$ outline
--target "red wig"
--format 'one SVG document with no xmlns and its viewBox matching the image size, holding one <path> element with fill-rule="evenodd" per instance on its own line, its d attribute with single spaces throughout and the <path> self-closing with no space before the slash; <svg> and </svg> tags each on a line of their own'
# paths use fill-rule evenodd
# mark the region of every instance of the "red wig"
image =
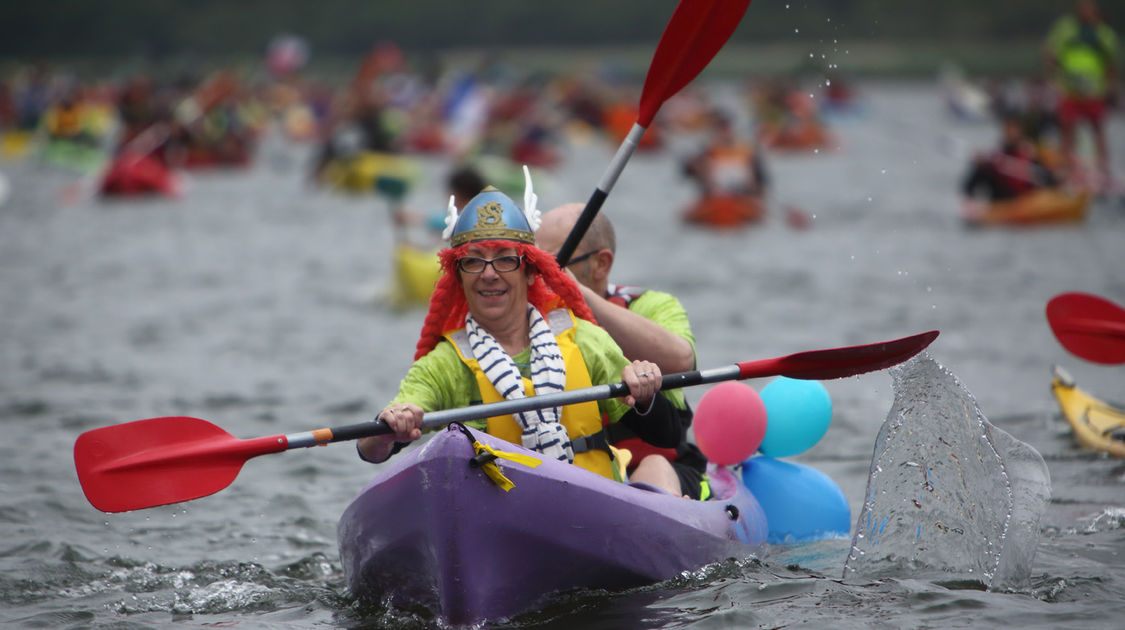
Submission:
<svg viewBox="0 0 1125 630">
<path fill-rule="evenodd" d="M 479 241 L 441 250 L 439 254 L 441 267 L 444 272 L 435 286 L 416 349 L 415 360 L 427 355 L 437 344 L 446 332 L 463 328 L 468 307 L 460 282 L 457 259 L 465 255 L 470 244 L 496 249 L 514 247 L 524 258 L 524 264 L 537 271 L 528 288 L 528 301 L 543 314 L 560 307 L 567 307 L 578 316 L 596 324 L 595 317 L 584 300 L 576 282 L 559 267 L 555 258 L 534 245 L 506 240 Z"/>
</svg>

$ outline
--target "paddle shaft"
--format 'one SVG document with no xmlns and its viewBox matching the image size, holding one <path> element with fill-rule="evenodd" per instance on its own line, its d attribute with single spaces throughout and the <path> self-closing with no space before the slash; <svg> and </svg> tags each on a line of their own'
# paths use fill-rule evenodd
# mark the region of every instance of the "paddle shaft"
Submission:
<svg viewBox="0 0 1125 630">
<path fill-rule="evenodd" d="M 556 255 L 556 259 L 560 267 L 565 267 L 610 193 L 637 147 L 646 128 L 638 124 L 634 124 L 601 178 L 597 187 L 586 204 L 581 214 Z"/>
<path fill-rule="evenodd" d="M 730 380 L 739 380 L 781 375 L 799 379 L 832 379 L 858 375 L 895 365 L 915 355 L 930 344 L 938 335 L 936 330 L 888 342 L 799 353 L 778 358 L 742 362 L 728 366 L 670 374 L 662 376 L 661 389 L 666 390 Z M 422 428 L 435 428 L 455 422 L 463 422 L 551 407 L 556 407 L 629 395 L 629 390 L 624 381 L 555 393 L 426 413 L 422 422 Z M 381 420 L 283 436 L 291 449 L 392 433 L 391 429 Z"/>
<path fill-rule="evenodd" d="M 625 137 L 571 231 L 555 256 L 560 267 L 566 266 L 640 142 L 642 137 L 661 105 L 698 75 L 730 37 L 749 4 L 750 0 L 681 0 L 667 25 L 651 61 L 641 95 L 637 121 Z"/>
<path fill-rule="evenodd" d="M 555 393 L 460 408 L 429 412 L 424 415 L 422 428 L 434 428 L 457 422 L 463 422 L 551 407 L 563 406 L 629 395 L 629 390 L 624 381 Z M 300 448 L 334 442 L 353 440 L 371 436 L 391 434 L 391 430 L 382 420 L 376 420 L 333 428 L 287 435 L 288 448 Z M 741 368 L 736 364 L 730 366 L 672 374 L 663 376 L 661 389 L 673 389 L 740 378 Z"/>
</svg>

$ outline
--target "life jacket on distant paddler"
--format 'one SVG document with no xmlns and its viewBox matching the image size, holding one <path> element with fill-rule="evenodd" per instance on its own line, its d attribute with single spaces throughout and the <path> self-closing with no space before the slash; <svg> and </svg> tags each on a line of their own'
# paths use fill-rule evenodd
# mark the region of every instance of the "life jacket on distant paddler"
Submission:
<svg viewBox="0 0 1125 630">
<path fill-rule="evenodd" d="M 754 150 L 751 145 L 743 143 L 730 143 L 710 147 L 706 152 L 705 158 L 709 165 L 711 181 L 710 183 L 714 188 L 713 192 L 737 194 L 750 189 L 761 182 L 754 182 L 754 163 L 755 159 Z"/>
<path fill-rule="evenodd" d="M 566 429 L 575 453 L 574 464 L 608 478 L 615 478 L 608 448 L 604 442 L 596 443 L 581 438 L 598 433 L 602 426 L 602 417 L 596 401 L 588 401 L 562 407 L 561 423 Z M 588 387 L 592 385 L 588 371 L 574 338 L 576 328 L 573 316 L 567 309 L 555 309 L 545 316 L 554 334 L 566 368 L 566 390 Z M 484 404 L 504 400 L 474 357 L 470 347 L 468 334 L 462 329 L 446 333 L 445 337 L 453 345 L 462 361 L 473 371 Z M 511 414 L 488 418 L 486 430 L 489 434 L 516 444 L 521 443 L 521 428 Z M 523 377 L 524 390 L 527 397 L 535 394 L 531 380 Z"/>
<path fill-rule="evenodd" d="M 50 108 L 45 115 L 45 125 L 49 134 L 53 137 L 62 138 L 71 138 L 77 136 L 83 131 L 84 119 L 82 107 L 78 104 L 61 103 Z"/>
<path fill-rule="evenodd" d="M 662 448 L 651 445 L 640 438 L 633 431 L 623 424 L 617 424 L 605 424 L 605 434 L 608 442 L 618 449 L 628 450 L 632 456 L 629 465 L 630 470 L 634 469 L 646 456 L 654 454 L 665 457 L 669 461 L 674 461 L 679 457 L 676 448 Z M 640 287 L 608 284 L 606 297 L 607 301 L 627 309 L 633 301 L 642 296 L 648 290 Z"/>
</svg>

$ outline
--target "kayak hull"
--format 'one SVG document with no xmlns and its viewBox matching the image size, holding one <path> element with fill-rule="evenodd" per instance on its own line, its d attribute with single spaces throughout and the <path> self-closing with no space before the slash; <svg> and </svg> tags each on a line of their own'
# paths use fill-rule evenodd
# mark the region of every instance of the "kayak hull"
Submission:
<svg viewBox="0 0 1125 630">
<path fill-rule="evenodd" d="M 963 211 L 963 220 L 970 226 L 1005 225 L 1029 225 L 1079 222 L 1084 219 L 1091 198 L 1085 193 L 1078 194 L 1052 189 L 1040 189 L 1010 200 L 998 201 L 983 205 L 967 205 Z"/>
<path fill-rule="evenodd" d="M 141 195 L 156 194 L 175 197 L 182 193 L 182 184 L 178 176 L 155 156 L 131 153 L 125 153 L 116 157 L 103 177 L 100 187 L 100 194 L 109 197 L 128 197 Z"/>
<path fill-rule="evenodd" d="M 340 556 L 353 595 L 398 606 L 423 606 L 455 624 L 506 618 L 533 607 L 552 593 L 577 587 L 616 590 L 664 580 L 715 561 L 749 556 L 767 537 L 765 518 L 755 498 L 724 469 L 716 475 L 725 498 L 702 503 L 606 479 L 574 466 L 549 459 L 536 468 L 502 461 L 503 472 L 516 486 L 505 493 L 478 468 L 468 465 L 474 452 L 467 436 L 456 427 L 438 432 L 433 438 L 389 463 L 346 509 L 338 525 Z M 539 455 L 474 430 L 473 438 L 505 451 Z"/>
<path fill-rule="evenodd" d="M 417 168 L 413 160 L 400 155 L 370 151 L 363 151 L 353 156 L 331 160 L 324 168 L 320 175 L 320 179 L 326 186 L 339 191 L 358 194 L 379 192 L 379 186 L 391 181 L 404 192 L 411 187 L 418 176 Z"/>
<path fill-rule="evenodd" d="M 758 222 L 762 219 L 765 213 L 765 205 L 761 199 L 748 195 L 707 195 L 685 210 L 683 217 L 685 222 L 705 226 L 719 228 L 733 228 Z"/>
<path fill-rule="evenodd" d="M 1103 402 L 1077 387 L 1072 379 L 1064 374 L 1056 373 L 1051 385 L 1054 396 L 1072 429 L 1075 439 L 1081 447 L 1120 458 L 1125 458 L 1125 440 L 1112 438 L 1110 434 L 1116 431 L 1125 431 L 1125 410 Z"/>
</svg>

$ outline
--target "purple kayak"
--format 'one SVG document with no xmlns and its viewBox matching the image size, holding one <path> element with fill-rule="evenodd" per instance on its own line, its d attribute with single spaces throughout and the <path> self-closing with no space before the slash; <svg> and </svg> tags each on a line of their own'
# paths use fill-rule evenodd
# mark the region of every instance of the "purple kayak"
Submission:
<svg viewBox="0 0 1125 630">
<path fill-rule="evenodd" d="M 496 459 L 513 488 L 506 493 L 471 461 L 475 453 L 469 436 L 501 451 L 544 459 L 538 454 L 480 432 L 452 426 L 389 462 L 346 509 L 337 527 L 340 556 L 351 592 L 361 599 L 427 608 L 454 625 L 505 618 L 533 608 L 552 593 L 577 587 L 614 590 L 653 583 L 722 559 L 748 557 L 767 539 L 767 525 L 762 509 L 747 489 L 725 468 L 712 473 L 712 501 L 692 501 L 656 489 L 614 482 L 569 464 L 546 459 L 537 467 Z"/>
</svg>

